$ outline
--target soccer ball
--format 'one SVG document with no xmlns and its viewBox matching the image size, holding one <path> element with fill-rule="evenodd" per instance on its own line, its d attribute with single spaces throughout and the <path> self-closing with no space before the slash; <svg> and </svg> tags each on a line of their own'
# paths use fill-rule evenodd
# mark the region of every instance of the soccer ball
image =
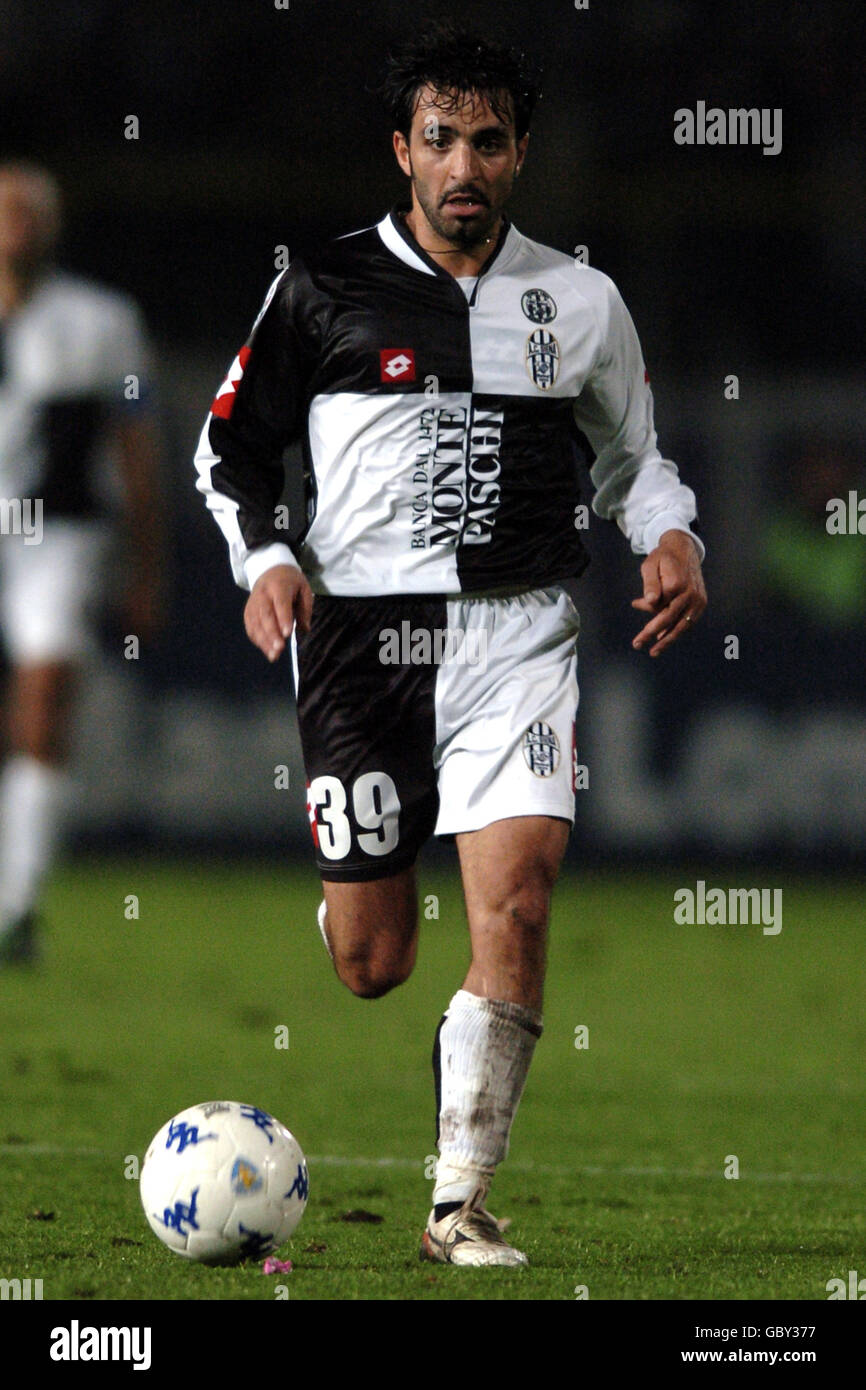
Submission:
<svg viewBox="0 0 866 1390">
<path fill-rule="evenodd" d="M 170 1249 L 187 1258 L 209 1264 L 233 1264 L 247 1258 L 258 1258 L 278 1248 L 295 1230 L 305 1209 L 308 1193 L 307 1167 L 303 1152 L 290 1131 L 268 1113 L 252 1105 L 224 1101 L 194 1105 L 173 1117 L 159 1130 L 147 1150 L 140 1176 L 141 1201 L 151 1229 Z"/>
</svg>

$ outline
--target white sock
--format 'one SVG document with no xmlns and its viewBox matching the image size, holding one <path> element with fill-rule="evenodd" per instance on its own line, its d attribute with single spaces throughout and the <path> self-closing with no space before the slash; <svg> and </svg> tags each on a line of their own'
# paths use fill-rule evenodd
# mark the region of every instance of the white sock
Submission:
<svg viewBox="0 0 866 1390">
<path fill-rule="evenodd" d="M 35 907 L 42 882 L 53 864 L 59 844 L 65 818 L 69 779 L 65 770 L 50 766 L 26 755 L 16 754 L 8 760 L 0 778 L 0 930 L 5 928 Z"/>
<path fill-rule="evenodd" d="M 326 932 L 326 928 L 325 924 L 327 912 L 327 905 L 325 900 L 323 899 L 317 911 L 317 920 L 322 939 L 330 957 L 334 961 L 333 952 Z"/>
<path fill-rule="evenodd" d="M 451 1001 L 437 1033 L 434 1055 L 439 1111 L 437 1143 L 440 1151 L 432 1203 L 464 1202 L 481 1188 L 483 1201 L 497 1164 L 506 1158 L 512 1122 L 522 1094 L 535 1045 L 542 1032 L 542 1017 L 522 1005 L 479 997 L 460 989 Z"/>
</svg>

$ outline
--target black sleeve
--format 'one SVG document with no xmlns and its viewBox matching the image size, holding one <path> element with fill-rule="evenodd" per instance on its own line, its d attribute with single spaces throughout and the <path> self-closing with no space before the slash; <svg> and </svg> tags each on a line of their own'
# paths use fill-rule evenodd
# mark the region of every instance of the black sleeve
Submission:
<svg viewBox="0 0 866 1390">
<path fill-rule="evenodd" d="M 263 546 L 286 543 L 286 531 L 276 526 L 276 511 L 284 486 L 283 451 L 302 434 L 308 409 L 308 388 L 315 359 L 315 343 L 304 327 L 304 294 L 308 278 L 300 263 L 294 263 L 272 285 L 245 346 L 240 351 L 211 406 L 196 455 L 197 484 L 228 541 L 235 579 L 247 588 L 244 565 L 251 551 Z"/>
</svg>

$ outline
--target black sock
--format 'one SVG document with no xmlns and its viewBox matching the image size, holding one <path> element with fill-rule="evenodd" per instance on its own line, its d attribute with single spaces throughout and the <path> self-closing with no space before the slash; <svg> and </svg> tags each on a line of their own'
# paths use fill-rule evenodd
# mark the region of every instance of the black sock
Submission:
<svg viewBox="0 0 866 1390">
<path fill-rule="evenodd" d="M 434 1220 L 438 1222 L 460 1208 L 464 1203 L 460 1201 L 453 1201 L 436 1204 L 434 1208 Z"/>
</svg>

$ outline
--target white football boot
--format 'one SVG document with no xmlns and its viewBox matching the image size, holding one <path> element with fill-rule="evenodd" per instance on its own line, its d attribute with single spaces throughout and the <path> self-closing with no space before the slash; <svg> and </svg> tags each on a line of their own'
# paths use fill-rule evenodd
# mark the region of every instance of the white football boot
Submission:
<svg viewBox="0 0 866 1390">
<path fill-rule="evenodd" d="M 482 1266 L 525 1267 L 529 1262 L 525 1254 L 509 1245 L 503 1237 L 502 1230 L 509 1222 L 500 1223 L 482 1206 L 486 1192 L 480 1188 L 460 1207 L 436 1223 L 435 1210 L 431 1212 L 421 1243 L 420 1256 L 422 1260 L 465 1266 Z"/>
</svg>

